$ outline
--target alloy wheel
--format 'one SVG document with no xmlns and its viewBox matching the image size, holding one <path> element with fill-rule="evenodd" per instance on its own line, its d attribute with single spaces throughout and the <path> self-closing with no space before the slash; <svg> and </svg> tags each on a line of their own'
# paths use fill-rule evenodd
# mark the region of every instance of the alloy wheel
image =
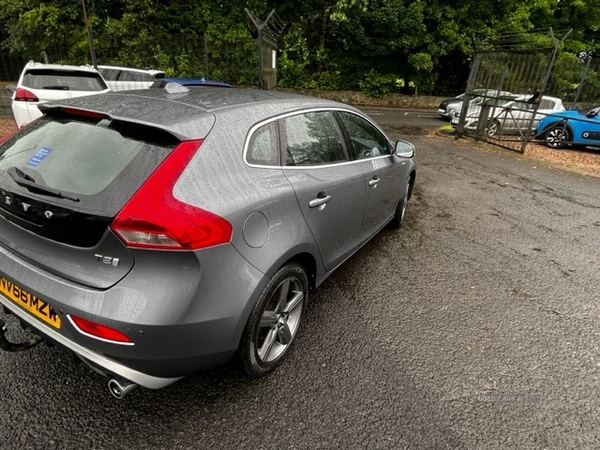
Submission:
<svg viewBox="0 0 600 450">
<path fill-rule="evenodd" d="M 546 133 L 545 140 L 547 146 L 551 148 L 558 148 L 562 147 L 569 138 L 569 133 L 564 126 L 556 126 L 552 128 Z"/>
<path fill-rule="evenodd" d="M 266 303 L 260 319 L 254 341 L 257 358 L 263 363 L 271 363 L 281 357 L 293 340 L 297 332 L 299 326 L 305 295 L 303 284 L 296 276 L 289 276 L 279 283 Z"/>
</svg>

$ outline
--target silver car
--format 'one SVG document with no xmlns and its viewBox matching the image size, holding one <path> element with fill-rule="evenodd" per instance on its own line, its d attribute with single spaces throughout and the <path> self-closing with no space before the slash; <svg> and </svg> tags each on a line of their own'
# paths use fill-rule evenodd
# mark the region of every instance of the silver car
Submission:
<svg viewBox="0 0 600 450">
<path fill-rule="evenodd" d="M 553 113 L 565 111 L 562 100 L 558 98 L 544 95 L 538 98 L 537 101 L 532 101 L 532 94 L 520 96 L 512 102 L 505 104 L 500 108 L 492 112 L 488 121 L 486 129 L 488 135 L 493 136 L 501 134 L 516 133 L 523 135 L 534 132 L 541 119 Z"/>
<path fill-rule="evenodd" d="M 28 342 L 13 342 L 0 332 L 0 348 L 22 351 L 45 339 L 72 352 L 96 372 L 109 378 L 110 393 L 120 398 L 137 386 L 160 389 L 192 373 L 234 361 L 250 376 L 266 375 L 283 360 L 295 339 L 310 295 L 331 273 L 385 226 L 400 227 L 415 181 L 414 147 L 406 141 L 392 142 L 372 120 L 351 106 L 310 97 L 251 89 L 198 88 L 169 84 L 163 89 L 146 89 L 50 103 L 41 106 L 44 116 L 0 145 L 0 303 L 34 333 Z"/>
<path fill-rule="evenodd" d="M 523 136 L 532 132 L 543 117 L 556 112 L 564 111 L 564 106 L 560 99 L 548 96 L 540 96 L 537 102 L 532 101 L 532 94 L 518 95 L 511 95 L 488 99 L 479 106 L 470 110 L 465 117 L 464 129 L 472 131 L 477 130 L 479 126 L 489 136 L 497 136 L 503 134 L 517 133 Z M 456 117 L 453 122 L 456 126 L 460 118 Z"/>
</svg>

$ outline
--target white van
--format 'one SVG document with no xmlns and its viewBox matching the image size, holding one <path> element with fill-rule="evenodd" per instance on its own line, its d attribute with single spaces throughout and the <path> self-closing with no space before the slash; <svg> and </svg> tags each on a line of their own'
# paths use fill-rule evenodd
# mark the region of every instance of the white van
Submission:
<svg viewBox="0 0 600 450">
<path fill-rule="evenodd" d="M 149 88 L 154 82 L 165 77 L 165 72 L 157 70 L 149 70 L 125 67 L 113 66 L 99 65 L 98 70 L 102 75 L 110 89 L 114 91 Z"/>
</svg>

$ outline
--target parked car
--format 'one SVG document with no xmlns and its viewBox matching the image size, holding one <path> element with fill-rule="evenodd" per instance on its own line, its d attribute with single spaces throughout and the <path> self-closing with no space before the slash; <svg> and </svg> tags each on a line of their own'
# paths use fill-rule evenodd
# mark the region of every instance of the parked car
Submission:
<svg viewBox="0 0 600 450">
<path fill-rule="evenodd" d="M 503 133 L 505 134 L 518 133 L 522 135 L 528 134 L 530 123 L 533 131 L 540 120 L 547 115 L 555 112 L 564 111 L 564 107 L 562 101 L 556 97 L 542 96 L 537 103 L 533 101 L 530 93 L 523 95 L 513 95 L 491 98 L 479 105 L 466 115 L 464 130 L 476 130 L 478 126 L 482 126 L 485 133 L 489 136 L 495 136 Z M 458 116 L 454 123 L 458 124 Z"/>
<path fill-rule="evenodd" d="M 454 115 L 455 111 L 460 111 L 463 103 L 464 98 L 466 94 L 462 93 L 455 97 L 446 99 L 441 102 L 438 107 L 438 115 L 444 119 L 451 120 Z M 485 94 L 486 90 L 484 89 L 476 89 L 471 93 L 476 97 Z"/>
<path fill-rule="evenodd" d="M 530 94 L 520 96 L 516 99 L 504 105 L 498 110 L 491 112 L 487 125 L 486 131 L 489 136 L 493 136 L 503 133 L 518 133 L 523 136 L 531 133 L 531 130 L 535 130 L 541 119 L 548 115 L 565 110 L 562 100 L 558 98 L 549 96 L 541 96 L 538 100 Z"/>
<path fill-rule="evenodd" d="M 93 95 L 109 92 L 109 88 L 99 72 L 90 66 L 83 66 L 47 64 L 30 61 L 24 68 L 16 85 L 10 85 L 6 87 L 11 93 L 12 109 L 17 127 L 21 128 L 42 115 L 37 106 L 46 102 L 59 99 Z"/>
<path fill-rule="evenodd" d="M 466 108 L 465 117 L 471 119 L 476 117 L 478 118 L 481 110 L 484 105 L 499 106 L 518 97 L 517 96 L 506 91 L 487 90 L 485 94 L 474 97 L 466 104 L 461 103 L 454 109 L 451 104 L 449 109 L 451 114 L 451 125 L 454 127 L 458 126 L 461 114 L 463 109 Z"/>
<path fill-rule="evenodd" d="M 168 77 L 166 77 L 161 79 L 154 82 L 150 87 L 153 88 L 164 88 L 167 83 L 176 83 L 185 86 L 193 86 L 226 87 L 232 87 L 232 85 L 227 83 L 203 78 Z"/>
<path fill-rule="evenodd" d="M 45 116 L 0 144 L 0 303 L 39 336 L 74 353 L 94 371 L 109 378 L 109 390 L 119 398 L 138 385 L 157 390 L 186 375 L 223 364 L 233 358 L 249 376 L 266 375 L 281 363 L 295 340 L 310 295 L 332 272 L 386 226 L 401 227 L 415 181 L 414 145 L 404 141 L 392 142 L 375 122 L 352 106 L 313 97 L 256 89 L 180 88 L 174 93 L 161 89 L 116 92 L 94 97 L 65 100 L 41 106 Z M 1 331 L 5 350 L 21 344 L 8 341 Z"/>
<path fill-rule="evenodd" d="M 553 148 L 561 148 L 569 146 L 600 146 L 600 105 L 586 112 L 580 112 L 576 110 L 569 110 L 562 112 L 549 115 L 540 120 L 536 130 L 536 134 L 538 138 L 543 140 L 548 147 Z"/>
<path fill-rule="evenodd" d="M 465 95 L 465 92 L 454 97 L 445 99 L 441 101 L 438 107 L 438 115 L 442 118 L 447 120 L 451 120 L 451 112 L 453 108 L 449 110 L 449 106 L 452 104 L 454 106 L 459 103 L 462 104 L 462 101 Z"/>
<path fill-rule="evenodd" d="M 98 69 L 106 81 L 111 90 L 115 91 L 139 89 L 149 88 L 154 82 L 165 77 L 166 73 L 163 71 L 151 69 L 140 69 L 127 67 L 103 65 L 99 65 Z"/>
</svg>

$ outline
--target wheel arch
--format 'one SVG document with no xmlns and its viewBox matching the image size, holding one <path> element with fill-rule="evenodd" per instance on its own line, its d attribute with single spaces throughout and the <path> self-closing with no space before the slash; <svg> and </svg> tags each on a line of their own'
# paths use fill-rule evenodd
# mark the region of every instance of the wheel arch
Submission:
<svg viewBox="0 0 600 450">
<path fill-rule="evenodd" d="M 571 125 L 569 124 L 569 120 L 565 118 L 558 120 L 556 120 L 546 125 L 543 130 L 539 133 L 537 137 L 541 139 L 544 139 L 547 132 L 552 129 L 559 126 L 563 126 L 572 136 L 573 134 L 573 129 Z"/>
<path fill-rule="evenodd" d="M 305 271 L 308 279 L 310 293 L 314 292 L 317 286 L 316 280 L 317 268 L 317 263 L 314 257 L 311 253 L 305 252 L 297 254 L 287 260 L 280 265 L 282 267 L 286 265 L 286 264 L 295 263 L 299 264 Z"/>
<path fill-rule="evenodd" d="M 416 177 L 416 169 L 413 169 L 410 174 L 409 177 L 409 188 L 408 199 L 409 201 L 412 197 L 412 194 Z"/>
</svg>

